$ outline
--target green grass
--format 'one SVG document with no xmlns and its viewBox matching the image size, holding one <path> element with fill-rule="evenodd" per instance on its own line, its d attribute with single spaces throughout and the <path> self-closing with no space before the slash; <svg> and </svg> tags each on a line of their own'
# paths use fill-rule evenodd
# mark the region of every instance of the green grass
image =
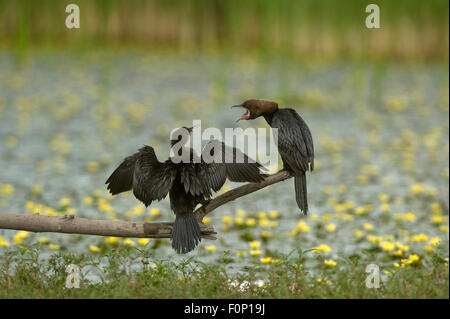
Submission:
<svg viewBox="0 0 450 319">
<path fill-rule="evenodd" d="M 367 260 L 363 257 L 358 257 L 342 259 L 339 267 L 333 268 L 321 267 L 315 268 L 313 273 L 302 263 L 308 252 L 295 251 L 288 256 L 282 256 L 279 264 L 273 265 L 250 266 L 233 275 L 227 274 L 228 259 L 226 255 L 218 262 L 207 264 L 191 258 L 177 264 L 170 261 L 152 259 L 150 251 L 125 248 L 111 250 L 103 255 L 76 254 L 59 252 L 54 254 L 45 262 L 39 257 L 40 251 L 39 244 L 33 247 L 12 249 L 5 253 L 0 265 L 0 298 L 449 298 L 449 280 L 448 263 L 437 254 L 428 257 L 416 265 L 395 269 L 381 267 L 381 283 L 379 289 L 365 287 Z M 66 269 L 69 264 L 75 264 L 81 267 L 84 276 L 87 270 L 97 274 L 98 282 L 94 284 L 82 275 L 80 288 L 65 288 L 67 274 Z M 133 269 L 132 265 L 141 265 L 140 269 Z M 391 274 L 386 276 L 383 270 L 388 270 Z M 264 280 L 264 284 L 258 285 L 258 280 Z M 318 282 L 318 278 L 322 278 L 322 282 Z"/>
</svg>

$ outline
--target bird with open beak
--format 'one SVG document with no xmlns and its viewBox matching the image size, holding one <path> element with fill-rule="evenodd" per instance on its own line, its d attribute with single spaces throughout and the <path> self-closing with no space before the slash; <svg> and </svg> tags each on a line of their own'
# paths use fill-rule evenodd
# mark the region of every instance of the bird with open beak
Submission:
<svg viewBox="0 0 450 319">
<path fill-rule="evenodd" d="M 312 135 L 308 126 L 298 113 L 293 108 L 279 108 L 277 103 L 272 101 L 259 99 L 250 99 L 238 105 L 231 106 L 233 107 L 242 108 L 246 111 L 237 121 L 244 120 L 252 120 L 262 116 L 271 127 L 276 129 L 273 132 L 283 164 L 283 169 L 294 175 L 294 180 L 297 204 L 301 211 L 306 214 L 308 210 L 306 177 L 305 172 L 314 170 L 314 148 Z"/>
</svg>

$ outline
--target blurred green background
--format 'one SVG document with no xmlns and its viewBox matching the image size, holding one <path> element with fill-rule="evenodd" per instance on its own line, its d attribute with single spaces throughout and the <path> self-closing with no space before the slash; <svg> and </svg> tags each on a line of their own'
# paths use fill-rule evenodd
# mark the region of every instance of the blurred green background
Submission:
<svg viewBox="0 0 450 319">
<path fill-rule="evenodd" d="M 137 0 L 96 0 L 61 1 L 43 0 L 24 0 L 14 1 L 0 0 L 0 42 L 3 47 L 14 47 L 19 54 L 31 47 L 59 47 L 67 49 L 85 49 L 106 46 L 115 48 L 134 47 L 143 47 L 150 50 L 157 48 L 180 52 L 193 51 L 210 52 L 223 51 L 235 53 L 252 52 L 279 56 L 286 55 L 304 58 L 319 59 L 448 59 L 449 37 L 449 2 L 445 0 L 417 0 L 375 1 L 381 8 L 381 29 L 367 29 L 364 24 L 367 14 L 364 9 L 371 1 L 355 0 L 338 1 L 330 0 L 313 1 L 267 0 L 151 0 L 147 1 Z M 81 12 L 81 28 L 69 30 L 65 26 L 65 7 L 72 2 L 78 4 Z"/>
</svg>

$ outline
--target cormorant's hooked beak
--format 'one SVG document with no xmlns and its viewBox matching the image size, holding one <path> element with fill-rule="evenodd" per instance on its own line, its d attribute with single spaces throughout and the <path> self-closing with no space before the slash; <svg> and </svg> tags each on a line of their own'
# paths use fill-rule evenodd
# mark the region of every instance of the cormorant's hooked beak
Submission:
<svg viewBox="0 0 450 319">
<path fill-rule="evenodd" d="M 249 109 L 248 109 L 241 104 L 237 105 L 234 105 L 230 108 L 240 107 L 245 109 L 246 110 L 244 114 L 241 117 L 236 120 L 236 122 L 239 122 L 241 120 L 248 120 L 250 117 L 250 113 Z"/>
</svg>

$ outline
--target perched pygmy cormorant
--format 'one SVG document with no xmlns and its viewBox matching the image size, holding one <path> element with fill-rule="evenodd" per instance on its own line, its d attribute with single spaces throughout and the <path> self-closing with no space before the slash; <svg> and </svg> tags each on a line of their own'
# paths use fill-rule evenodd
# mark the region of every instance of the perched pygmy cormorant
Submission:
<svg viewBox="0 0 450 319">
<path fill-rule="evenodd" d="M 171 237 L 173 249 L 180 253 L 186 253 L 194 249 L 201 240 L 200 228 L 193 212 L 198 203 L 205 204 L 212 198 L 212 191 L 218 191 L 224 184 L 227 178 L 231 181 L 238 182 L 261 182 L 267 174 L 262 173 L 263 166 L 248 157 L 238 149 L 228 146 L 217 140 L 212 140 L 204 147 L 200 159 L 190 147 L 182 146 L 173 156 L 161 163 L 157 158 L 153 148 L 147 145 L 141 148 L 137 153 L 125 158 L 106 181 L 107 188 L 113 196 L 126 191 L 132 190 L 136 198 L 148 206 L 155 200 L 163 200 L 169 192 L 171 208 L 176 216 Z M 183 133 L 177 134 L 178 130 L 187 130 L 185 136 L 191 133 L 193 128 L 182 127 L 172 134 L 171 141 L 172 146 L 180 142 Z M 182 155 L 183 150 L 188 152 L 189 156 L 187 162 L 173 159 Z M 229 155 L 232 159 L 232 163 L 225 162 Z M 210 155 L 205 162 L 206 155 Z M 242 158 L 243 162 L 237 162 Z"/>
<path fill-rule="evenodd" d="M 237 121 L 254 119 L 263 116 L 270 127 L 278 129 L 278 149 L 284 165 L 283 169 L 288 171 L 294 175 L 294 179 L 297 205 L 305 215 L 308 210 L 307 196 L 306 171 L 313 171 L 314 167 L 314 149 L 312 135 L 306 123 L 294 109 L 288 108 L 278 108 L 278 104 L 272 101 L 255 99 L 249 99 L 241 104 L 232 106 L 246 108 L 246 111 Z M 276 130 L 274 130 L 274 135 L 276 138 Z"/>
</svg>

